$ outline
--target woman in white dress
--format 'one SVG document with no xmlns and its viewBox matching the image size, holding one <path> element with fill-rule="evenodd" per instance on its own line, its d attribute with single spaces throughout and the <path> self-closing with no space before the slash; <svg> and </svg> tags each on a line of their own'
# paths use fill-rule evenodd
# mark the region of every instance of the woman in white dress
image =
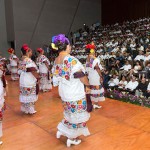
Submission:
<svg viewBox="0 0 150 150">
<path fill-rule="evenodd" d="M 39 55 L 36 62 L 39 69 L 40 77 L 40 86 L 39 84 L 40 90 L 42 90 L 44 92 L 50 91 L 52 88 L 50 73 L 49 68 L 50 70 L 50 62 L 48 58 L 44 55 L 44 50 L 42 48 L 38 48 L 37 51 L 39 54 Z"/>
<path fill-rule="evenodd" d="M 3 64 L 0 63 L 0 146 L 3 142 L 1 140 L 2 135 L 3 135 L 2 131 L 2 127 L 3 113 L 5 109 L 5 105 L 4 100 L 5 102 L 4 95 L 4 88 L 6 85 L 5 81 L 4 80 L 3 68 Z"/>
<path fill-rule="evenodd" d="M 136 73 L 137 75 L 139 71 L 142 70 L 142 65 L 141 67 L 140 61 L 136 61 L 136 63 L 134 67 L 132 67 L 134 68 L 130 70 L 130 75 L 131 77 L 134 73 L 134 76 Z"/>
<path fill-rule="evenodd" d="M 119 83 L 118 85 L 118 89 L 123 90 L 121 89 L 125 89 L 125 87 L 127 84 L 128 83 L 125 77 L 126 76 L 122 76 L 122 78 Z"/>
<path fill-rule="evenodd" d="M 55 61 L 54 65 L 52 69 L 53 77 L 53 85 L 55 86 L 59 86 L 59 94 L 62 100 L 62 102 L 64 109 L 64 119 L 57 125 L 58 131 L 56 135 L 58 139 L 62 135 L 67 137 L 67 147 L 71 147 L 71 144 L 77 145 L 81 143 L 81 140 L 77 139 L 78 137 L 82 135 L 86 136 L 90 135 L 86 122 L 89 120 L 90 116 L 87 109 L 88 105 L 87 104 L 84 85 L 88 85 L 86 87 L 86 91 L 88 94 L 91 90 L 87 87 L 89 84 L 87 77 L 85 75 L 85 70 L 83 66 L 79 61 L 79 60 L 72 56 L 70 56 L 71 48 L 69 40 L 63 34 L 59 34 L 59 35 L 53 37 L 52 40 L 52 48 L 56 50 L 59 54 L 59 55 L 55 60 Z"/>
<path fill-rule="evenodd" d="M 87 58 L 87 62 L 89 65 L 88 71 L 88 75 L 91 91 L 91 100 L 92 100 L 94 104 L 93 105 L 94 108 L 100 108 L 103 107 L 99 105 L 100 100 L 101 101 L 105 101 L 104 93 L 104 89 L 102 85 L 103 81 L 102 75 L 101 72 L 101 67 L 99 59 L 95 57 L 95 50 L 93 49 L 93 45 L 92 43 L 90 47 L 90 45 L 87 47 L 87 51 L 89 54 Z"/>
<path fill-rule="evenodd" d="M 38 73 L 37 75 L 38 70 L 36 65 L 30 58 L 32 55 L 32 51 L 27 45 L 23 45 L 21 49 L 23 55 L 19 65 L 18 72 L 20 75 L 20 97 L 19 97 L 21 104 L 21 111 L 25 113 L 26 114 L 32 114 L 36 113 L 35 108 L 35 102 L 37 101 L 38 97 L 38 82 L 37 77 L 38 79 Z"/>
<path fill-rule="evenodd" d="M 9 59 L 10 63 L 10 69 L 11 75 L 11 79 L 14 81 L 19 79 L 18 70 L 18 65 L 19 61 L 18 57 L 14 54 L 14 49 L 10 48 L 9 50 L 8 48 L 8 51 L 10 55 Z"/>
</svg>

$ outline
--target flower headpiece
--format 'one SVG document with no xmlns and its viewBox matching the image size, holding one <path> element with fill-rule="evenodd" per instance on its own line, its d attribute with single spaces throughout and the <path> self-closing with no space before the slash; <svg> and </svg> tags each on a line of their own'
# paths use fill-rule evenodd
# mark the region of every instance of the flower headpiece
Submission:
<svg viewBox="0 0 150 150">
<path fill-rule="evenodd" d="M 90 53 L 93 53 L 91 54 L 95 53 L 96 45 L 95 47 L 94 43 L 86 45 L 86 49 L 90 49 Z"/>
<path fill-rule="evenodd" d="M 8 51 L 8 53 L 13 54 L 11 53 L 15 50 L 13 48 L 9 48 Z"/>
<path fill-rule="evenodd" d="M 29 48 L 27 44 L 23 44 L 22 49 L 27 52 L 30 48 Z"/>
<path fill-rule="evenodd" d="M 52 37 L 52 41 L 51 46 L 54 50 L 58 50 L 58 46 L 57 48 L 56 43 L 61 42 L 59 43 L 66 44 L 70 44 L 69 39 L 63 34 L 59 34 L 57 35 Z"/>
<path fill-rule="evenodd" d="M 43 53 L 43 49 L 41 48 L 37 48 L 37 52 L 41 53 L 42 51 Z"/>
</svg>

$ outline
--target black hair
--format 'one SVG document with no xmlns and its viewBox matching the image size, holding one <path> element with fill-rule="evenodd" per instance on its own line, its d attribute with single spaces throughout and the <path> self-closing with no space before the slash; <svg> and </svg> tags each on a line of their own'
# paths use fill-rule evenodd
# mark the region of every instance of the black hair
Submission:
<svg viewBox="0 0 150 150">
<path fill-rule="evenodd" d="M 27 52 L 22 46 L 21 51 L 23 55 L 26 55 Z M 30 51 L 31 51 L 31 49 L 27 50 Z"/>
<path fill-rule="evenodd" d="M 22 46 L 21 51 L 23 55 L 26 55 L 26 52 Z"/>
<path fill-rule="evenodd" d="M 55 44 L 57 48 L 58 46 L 58 53 L 62 52 L 60 51 L 65 51 L 67 47 L 68 44 L 70 44 L 66 41 L 68 40 L 65 40 L 65 43 L 60 42 L 62 41 L 57 41 Z"/>
<path fill-rule="evenodd" d="M 89 56 L 90 52 L 90 49 L 88 48 L 86 48 L 86 52 Z"/>
</svg>

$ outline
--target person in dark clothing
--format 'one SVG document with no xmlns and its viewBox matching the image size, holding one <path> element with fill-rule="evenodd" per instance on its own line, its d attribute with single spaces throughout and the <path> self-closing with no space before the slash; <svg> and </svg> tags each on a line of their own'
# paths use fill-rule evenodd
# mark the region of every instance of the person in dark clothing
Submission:
<svg viewBox="0 0 150 150">
<path fill-rule="evenodd" d="M 109 72 L 108 70 L 105 70 L 103 74 L 103 85 L 105 89 L 108 89 L 108 83 L 110 79 Z"/>
<path fill-rule="evenodd" d="M 147 83 L 145 78 L 142 78 L 142 79 L 138 86 L 137 87 L 138 92 L 142 92 L 143 94 L 143 96 L 148 97 L 147 89 L 148 85 L 148 81 Z"/>
</svg>

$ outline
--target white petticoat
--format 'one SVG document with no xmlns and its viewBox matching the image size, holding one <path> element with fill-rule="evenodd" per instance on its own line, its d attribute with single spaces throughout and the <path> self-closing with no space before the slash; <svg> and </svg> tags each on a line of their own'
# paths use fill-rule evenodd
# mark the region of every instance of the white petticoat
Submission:
<svg viewBox="0 0 150 150">
<path fill-rule="evenodd" d="M 50 81 L 46 79 L 41 79 L 40 82 L 40 90 L 48 90 L 52 89 L 52 85 Z"/>
<path fill-rule="evenodd" d="M 91 94 L 100 94 L 102 96 L 97 97 L 91 96 L 91 100 L 94 102 L 105 101 L 104 92 L 104 88 L 103 87 L 99 90 L 91 90 Z"/>
<path fill-rule="evenodd" d="M 65 110 L 64 112 L 64 117 L 68 122 L 77 124 L 83 122 L 87 122 L 88 121 L 90 117 L 90 113 L 87 112 L 87 111 L 80 113 L 70 113 L 72 114 L 65 113 Z"/>
<path fill-rule="evenodd" d="M 33 95 L 25 96 L 20 94 L 20 98 L 19 98 L 21 103 L 27 103 L 36 102 L 38 99 L 38 95 Z"/>
<path fill-rule="evenodd" d="M 70 129 L 64 125 L 64 124 L 60 122 L 57 127 L 60 132 L 65 136 L 71 139 L 76 138 L 82 135 L 86 136 L 90 135 L 90 133 L 87 127 L 83 128 L 71 129 L 70 127 Z"/>
</svg>

